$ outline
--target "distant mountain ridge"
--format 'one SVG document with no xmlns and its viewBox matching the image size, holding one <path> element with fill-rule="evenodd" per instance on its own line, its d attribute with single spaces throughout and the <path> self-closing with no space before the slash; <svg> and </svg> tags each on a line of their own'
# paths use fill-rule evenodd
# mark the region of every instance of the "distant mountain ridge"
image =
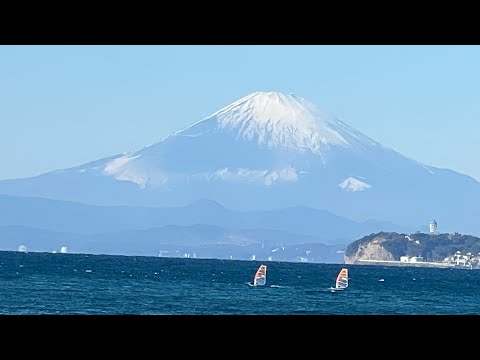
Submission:
<svg viewBox="0 0 480 360">
<path fill-rule="evenodd" d="M 189 226 L 199 224 L 224 227 L 232 229 L 260 229 L 273 230 L 314 237 L 316 241 L 328 244 L 346 243 L 365 234 L 381 229 L 402 230 L 401 226 L 383 222 L 371 221 L 360 223 L 335 215 L 327 211 L 303 207 L 294 207 L 280 210 L 244 212 L 229 210 L 214 201 L 206 200 L 199 200 L 187 206 L 158 208 L 152 207 L 139 207 L 97 206 L 57 200 L 0 195 L 0 226 L 17 225 L 69 233 L 88 234 L 111 232 L 129 230 L 139 230 L 170 225 L 183 226 Z"/>
</svg>

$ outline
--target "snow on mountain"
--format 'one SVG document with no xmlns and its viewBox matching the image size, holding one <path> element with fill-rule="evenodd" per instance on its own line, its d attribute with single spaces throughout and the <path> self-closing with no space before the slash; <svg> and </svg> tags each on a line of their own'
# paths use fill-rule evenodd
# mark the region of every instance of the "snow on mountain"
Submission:
<svg viewBox="0 0 480 360">
<path fill-rule="evenodd" d="M 140 175 L 133 170 L 128 167 L 128 163 L 141 155 L 131 157 L 127 156 L 118 157 L 107 163 L 104 168 L 104 172 L 105 174 L 114 176 L 117 180 L 125 181 L 129 181 L 138 184 L 143 189 L 146 185 L 148 178 L 145 176 Z M 82 172 L 87 169 L 81 169 Z"/>
<path fill-rule="evenodd" d="M 249 141 L 255 141 L 260 145 L 269 148 L 280 147 L 292 149 L 298 151 L 310 151 L 315 154 L 320 154 L 331 146 L 350 147 L 360 144 L 380 145 L 339 120 L 331 117 L 324 113 L 313 104 L 300 97 L 293 94 L 285 94 L 274 92 L 255 92 L 219 110 L 206 119 L 196 123 L 176 133 L 181 136 L 198 136 L 203 134 L 207 131 L 232 131 L 237 138 L 242 138 Z"/>
<path fill-rule="evenodd" d="M 368 184 L 362 181 L 352 177 L 349 177 L 344 181 L 338 185 L 338 186 L 347 191 L 353 191 L 351 192 L 362 191 L 371 188 L 371 185 Z"/>
<path fill-rule="evenodd" d="M 298 205 L 330 210 L 334 213 L 357 220 L 378 219 L 406 225 L 422 223 L 433 216 L 447 227 L 459 232 L 480 231 L 473 214 L 480 212 L 480 184 L 471 177 L 446 169 L 439 169 L 418 162 L 380 144 L 338 119 L 323 112 L 313 104 L 296 95 L 273 92 L 257 92 L 246 96 L 215 112 L 210 116 L 168 136 L 157 143 L 132 152 L 116 155 L 69 169 L 55 171 L 32 178 L 0 181 L 0 193 L 13 195 L 36 196 L 104 205 L 128 205 L 169 206 L 184 205 L 201 198 L 214 200 L 230 208 L 242 210 L 275 209 Z"/>
<path fill-rule="evenodd" d="M 304 100 L 293 95 L 287 95 L 271 92 L 269 93 L 254 93 L 214 113 L 210 118 L 216 121 L 218 129 L 235 131 L 239 137 L 249 140 L 253 140 L 269 148 L 276 147 L 283 147 L 301 151 L 309 150 L 313 153 L 320 154 L 323 148 L 329 145 L 348 146 L 347 140 L 333 127 L 329 125 L 330 120 L 319 112 L 315 107 Z"/>
</svg>

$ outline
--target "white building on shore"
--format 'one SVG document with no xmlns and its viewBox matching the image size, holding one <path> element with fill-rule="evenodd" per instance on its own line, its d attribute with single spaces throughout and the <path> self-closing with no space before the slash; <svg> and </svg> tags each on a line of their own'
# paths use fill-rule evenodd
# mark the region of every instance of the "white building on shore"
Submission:
<svg viewBox="0 0 480 360">
<path fill-rule="evenodd" d="M 401 256 L 400 258 L 400 262 L 409 263 L 414 263 L 423 262 L 423 257 L 419 256 L 410 257 L 410 258 L 407 256 Z"/>
</svg>

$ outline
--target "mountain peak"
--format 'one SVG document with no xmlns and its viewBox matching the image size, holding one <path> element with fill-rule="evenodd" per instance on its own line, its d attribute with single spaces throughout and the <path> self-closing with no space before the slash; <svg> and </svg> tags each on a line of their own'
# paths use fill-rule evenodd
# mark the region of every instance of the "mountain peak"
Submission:
<svg viewBox="0 0 480 360">
<path fill-rule="evenodd" d="M 292 93 L 273 92 L 255 92 L 248 95 L 215 112 L 209 117 L 184 129 L 176 134 L 190 136 L 195 136 L 209 130 L 232 133 L 238 138 L 250 141 L 255 141 L 260 145 L 270 148 L 278 147 L 292 149 L 302 152 L 308 150 L 315 154 L 322 154 L 324 150 L 332 146 L 337 147 L 351 147 L 352 142 L 372 141 L 342 122 L 324 113 L 317 107 L 303 98 Z"/>
<path fill-rule="evenodd" d="M 292 94 L 285 94 L 278 92 L 254 92 L 215 112 L 211 117 L 215 117 L 220 118 L 222 126 L 235 125 L 239 123 L 252 122 L 263 125 L 269 125 L 271 130 L 278 126 L 289 128 L 315 130 L 319 122 L 323 123 L 328 122 L 327 116 L 323 114 L 312 104 L 302 98 Z"/>
</svg>

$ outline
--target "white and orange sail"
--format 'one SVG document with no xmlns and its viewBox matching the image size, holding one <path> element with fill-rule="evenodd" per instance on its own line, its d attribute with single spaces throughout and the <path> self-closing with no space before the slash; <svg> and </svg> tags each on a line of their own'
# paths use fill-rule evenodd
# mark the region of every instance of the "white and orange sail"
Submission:
<svg viewBox="0 0 480 360">
<path fill-rule="evenodd" d="M 336 280 L 335 288 L 332 287 L 331 290 L 334 291 L 339 291 L 343 290 L 347 288 L 349 283 L 348 274 L 348 269 L 346 268 L 342 268 L 337 277 Z"/>
<path fill-rule="evenodd" d="M 266 283 L 266 276 L 267 266 L 265 265 L 260 265 L 260 266 L 255 274 L 254 279 L 253 285 L 255 286 L 259 286 L 267 284 Z"/>
</svg>

